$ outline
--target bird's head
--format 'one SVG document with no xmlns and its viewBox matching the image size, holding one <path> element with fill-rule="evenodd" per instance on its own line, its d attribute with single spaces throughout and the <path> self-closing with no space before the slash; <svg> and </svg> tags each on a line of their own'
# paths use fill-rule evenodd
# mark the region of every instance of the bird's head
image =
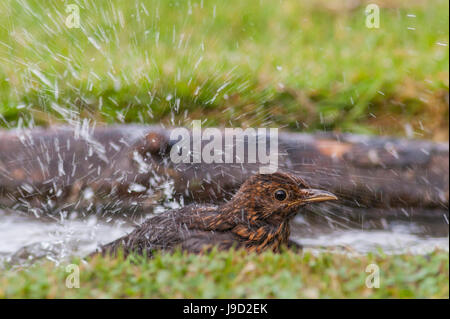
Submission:
<svg viewBox="0 0 450 319">
<path fill-rule="evenodd" d="M 298 212 L 300 207 L 307 204 L 321 202 L 331 200 L 338 200 L 335 195 L 326 191 L 310 188 L 303 179 L 297 176 L 283 172 L 277 172 L 272 174 L 258 174 L 251 177 L 241 186 L 238 192 L 232 200 L 239 202 L 239 206 L 247 208 L 248 218 L 255 221 L 258 220 L 272 219 L 280 222 L 293 216 Z"/>
</svg>

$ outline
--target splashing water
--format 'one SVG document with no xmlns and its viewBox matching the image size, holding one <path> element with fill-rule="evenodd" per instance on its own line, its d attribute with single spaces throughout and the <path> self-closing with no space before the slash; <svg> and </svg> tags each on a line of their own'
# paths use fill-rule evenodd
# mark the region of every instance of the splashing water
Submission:
<svg viewBox="0 0 450 319">
<path fill-rule="evenodd" d="M 99 244 L 103 244 L 113 239 L 121 236 L 132 229 L 132 225 L 124 220 L 115 220 L 112 222 L 102 221 L 93 216 L 83 219 L 78 219 L 58 221 L 45 221 L 29 216 L 20 215 L 16 212 L 7 213 L 0 210 L 0 259 L 8 262 L 14 265 L 25 265 L 30 264 L 38 260 L 45 259 L 57 262 L 66 261 L 72 257 L 77 256 L 82 257 L 95 250 Z"/>
<path fill-rule="evenodd" d="M 75 256 L 82 257 L 94 251 L 98 246 L 116 239 L 132 230 L 136 224 L 140 224 L 145 217 L 141 216 L 139 220 L 127 220 L 115 218 L 100 219 L 95 216 L 83 218 L 69 218 L 58 221 L 37 219 L 33 216 L 23 215 L 17 212 L 6 212 L 0 210 L 0 261 L 5 261 L 9 264 L 19 266 L 25 266 L 41 260 L 49 260 L 56 263 L 64 262 Z M 351 252 L 361 254 L 381 250 L 388 254 L 399 254 L 403 253 L 424 254 L 436 249 L 449 250 L 448 228 L 439 221 L 429 222 L 425 227 L 423 222 L 419 223 L 391 221 L 385 229 L 356 229 L 354 224 L 348 222 L 341 225 L 330 224 L 330 218 L 321 218 L 312 220 L 300 215 L 294 220 L 292 227 L 292 239 L 303 246 L 307 250 L 318 253 L 323 250 L 345 253 Z M 168 208 L 162 206 L 155 209 L 156 214 Z"/>
<path fill-rule="evenodd" d="M 35 126 L 34 115 L 47 111 L 48 122 L 60 121 L 74 128 L 76 138 L 84 139 L 89 147 L 88 155 L 97 157 L 108 166 L 114 166 L 114 159 L 105 155 L 105 146 L 98 143 L 91 134 L 95 126 L 103 122 L 129 122 L 129 113 L 137 112 L 134 122 L 147 123 L 163 109 L 170 109 L 165 124 L 182 126 L 191 122 L 188 105 L 213 108 L 250 95 L 254 108 L 237 111 L 233 105 L 218 110 L 228 118 L 230 126 L 243 123 L 249 126 L 270 126 L 276 123 L 271 111 L 272 95 L 284 96 L 283 100 L 294 98 L 306 105 L 312 104 L 309 97 L 290 93 L 293 83 L 284 75 L 293 72 L 304 88 L 323 62 L 307 58 L 291 59 L 287 55 L 285 61 L 304 61 L 309 64 L 276 66 L 276 73 L 267 90 L 258 91 L 259 81 L 255 83 L 248 74 L 255 71 L 253 64 L 259 63 L 256 55 L 250 69 L 234 62 L 242 56 L 225 52 L 219 41 L 194 37 L 184 27 L 196 27 L 192 15 L 207 14 L 213 22 L 225 7 L 205 3 L 192 8 L 190 1 L 183 19 L 178 19 L 174 25 L 165 24 L 164 9 L 176 14 L 175 8 L 158 4 L 152 5 L 137 1 L 128 14 L 124 3 L 110 2 L 107 6 L 95 1 L 83 1 L 83 22 L 79 30 L 72 30 L 57 22 L 67 16 L 63 3 L 48 6 L 26 0 L 21 0 L 17 2 L 25 24 L 17 20 L 5 26 L 8 36 L 0 40 L 2 64 L 6 75 L 21 74 L 18 79 L 12 76 L 3 79 L 14 86 L 13 102 L 18 102 L 13 108 L 25 113 L 15 122 L 8 122 L 0 113 L 0 119 L 7 128 L 31 128 Z M 56 220 L 43 219 L 21 214 L 15 211 L 7 212 L 0 210 L 0 259 L 18 265 L 24 265 L 39 260 L 64 261 L 73 256 L 84 256 L 101 244 L 111 241 L 130 231 L 140 220 L 87 216 L 79 218 L 62 217 Z M 314 221 L 300 216 L 294 222 L 292 237 L 307 248 L 317 251 L 323 248 L 345 247 L 362 254 L 382 248 L 386 253 L 424 253 L 435 248 L 448 250 L 448 219 L 437 219 L 428 223 L 425 228 L 421 222 L 397 221 L 380 222 L 384 227 L 371 226 L 341 218 L 331 211 L 326 212 L 330 215 Z M 180 207 L 183 203 L 173 199 L 173 180 L 151 180 L 152 189 L 161 190 L 164 202 L 153 207 L 154 214 Z M 316 114 L 315 108 L 310 106 L 311 119 L 320 115 L 320 127 L 341 122 L 337 111 Z M 46 145 L 39 145 L 43 153 L 33 160 L 39 161 L 42 171 L 46 170 L 46 160 L 49 156 Z M 405 127 L 406 135 L 412 137 L 427 130 L 421 126 L 420 130 L 407 123 Z M 273 42 L 278 52 L 294 52 L 296 57 L 309 50 L 299 50 L 291 45 L 285 50 L 278 50 L 279 42 Z M 416 34 L 416 15 L 408 13 L 408 30 Z M 71 174 L 59 160 L 57 175 L 62 180 Z M 144 192 L 146 187 L 133 182 L 128 190 L 131 194 Z M 89 202 L 96 196 L 91 188 L 85 188 L 82 200 Z M 134 159 L 141 173 L 147 172 L 146 164 L 137 154 Z M 130 100 L 120 98 L 129 86 L 137 91 Z M 343 74 L 343 86 L 349 89 L 353 84 L 344 75 L 355 72 L 351 68 Z M 358 109 L 357 92 L 352 92 L 348 103 Z M 12 7 L 0 3 L 7 19 L 11 19 Z M 442 38 L 434 43 L 437 48 L 445 49 L 449 42 Z M 21 138 L 25 148 L 33 146 L 25 132 Z M 220 56 L 232 56 L 230 60 L 223 60 L 214 55 L 213 46 L 217 46 Z M 340 174 L 332 168 L 322 169 L 328 176 Z M 297 128 L 310 125 L 308 120 L 302 121 L 296 119 Z M 34 192 L 30 185 L 21 186 L 26 193 Z M 69 145 L 56 145 L 57 154 L 61 150 Z M 112 203 L 121 201 L 111 196 L 107 200 Z M 203 25 L 193 33 L 203 34 Z M 63 191 L 55 186 L 54 193 L 59 195 Z M 119 145 L 108 145 L 119 153 Z M 67 51 L 67 38 L 73 43 Z M 237 48 L 242 39 L 238 39 L 233 43 Z M 380 97 L 389 94 L 379 90 Z M 38 101 L 42 107 L 33 110 Z M 104 96 L 107 87 L 112 93 Z M 24 27 L 32 23 L 34 27 L 30 29 Z M 126 38 L 121 34 L 121 30 L 126 30 Z M 232 44 L 224 40 L 227 49 Z M 370 117 L 376 118 L 376 114 L 369 112 Z M 12 51 L 28 53 L 16 55 Z M 210 21 L 203 17 L 197 21 Z M 95 172 L 100 176 L 100 167 Z"/>
</svg>

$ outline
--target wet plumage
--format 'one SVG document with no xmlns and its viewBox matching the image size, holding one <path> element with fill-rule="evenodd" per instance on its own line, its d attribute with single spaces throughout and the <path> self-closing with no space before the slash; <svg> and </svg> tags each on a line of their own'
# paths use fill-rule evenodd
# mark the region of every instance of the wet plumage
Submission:
<svg viewBox="0 0 450 319">
<path fill-rule="evenodd" d="M 133 252 L 150 257 L 158 250 L 170 252 L 177 249 L 194 253 L 198 253 L 216 247 L 220 250 L 225 250 L 231 248 L 244 248 L 250 251 L 260 252 L 264 250 L 271 250 L 277 253 L 283 245 L 288 245 L 290 231 L 289 223 L 303 205 L 310 203 L 336 199 L 334 195 L 324 191 L 311 189 L 300 177 L 282 172 L 272 174 L 258 174 L 251 177 L 244 183 L 230 201 L 218 206 L 208 205 L 190 205 L 180 209 L 168 211 L 147 220 L 129 234 L 100 248 L 100 254 L 116 255 L 119 249 L 123 250 L 125 256 Z"/>
</svg>

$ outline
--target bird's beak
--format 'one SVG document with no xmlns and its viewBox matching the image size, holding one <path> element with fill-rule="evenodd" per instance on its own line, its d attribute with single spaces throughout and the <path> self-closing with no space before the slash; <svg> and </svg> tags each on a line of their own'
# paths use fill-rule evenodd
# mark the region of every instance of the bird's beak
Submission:
<svg viewBox="0 0 450 319">
<path fill-rule="evenodd" d="M 335 200 L 339 199 L 333 194 L 329 192 L 321 190 L 315 189 L 309 189 L 308 191 L 308 195 L 303 200 L 303 202 L 308 203 L 315 202 L 319 202 L 331 200 Z"/>
</svg>

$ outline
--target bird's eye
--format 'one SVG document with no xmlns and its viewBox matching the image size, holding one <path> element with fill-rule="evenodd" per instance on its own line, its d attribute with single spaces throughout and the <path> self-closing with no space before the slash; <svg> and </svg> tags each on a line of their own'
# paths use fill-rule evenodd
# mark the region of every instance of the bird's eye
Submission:
<svg viewBox="0 0 450 319">
<path fill-rule="evenodd" d="M 274 196 L 276 200 L 280 201 L 284 201 L 287 197 L 287 192 L 283 189 L 279 189 L 275 191 Z"/>
</svg>

